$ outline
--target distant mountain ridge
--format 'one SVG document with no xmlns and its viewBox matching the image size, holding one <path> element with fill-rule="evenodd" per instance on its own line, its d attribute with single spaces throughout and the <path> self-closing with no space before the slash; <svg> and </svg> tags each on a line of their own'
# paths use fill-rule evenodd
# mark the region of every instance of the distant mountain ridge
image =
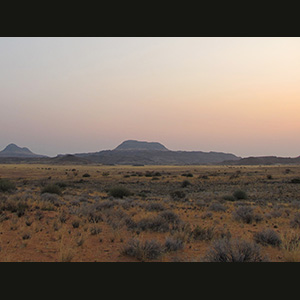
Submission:
<svg viewBox="0 0 300 300">
<path fill-rule="evenodd" d="M 128 140 L 123 142 L 113 150 L 106 150 L 90 153 L 83 153 L 59 155 L 51 158 L 43 155 L 39 155 L 34 153 L 26 147 L 22 148 L 14 144 L 8 145 L 4 150 L 0 151 L 0 163 L 38 163 L 64 165 L 96 164 L 111 165 L 211 165 L 262 165 L 291 164 L 300 164 L 300 156 L 295 158 L 270 156 L 254 157 L 250 157 L 242 158 L 230 153 L 216 152 L 188 151 L 173 151 L 168 149 L 160 143 L 156 142 L 149 142 L 132 140 Z"/>
<path fill-rule="evenodd" d="M 4 150 L 0 151 L 0 157 L 9 157 L 14 158 L 12 157 L 25 158 L 25 157 L 32 158 L 44 157 L 46 156 L 36 154 L 32 152 L 32 151 L 25 147 L 22 148 L 14 144 L 9 144 Z"/>
<path fill-rule="evenodd" d="M 234 161 L 225 161 L 220 164 L 229 165 L 267 165 L 286 164 L 300 164 L 300 156 L 295 158 L 285 157 L 267 156 L 264 156 L 260 157 L 249 157 Z"/>
</svg>

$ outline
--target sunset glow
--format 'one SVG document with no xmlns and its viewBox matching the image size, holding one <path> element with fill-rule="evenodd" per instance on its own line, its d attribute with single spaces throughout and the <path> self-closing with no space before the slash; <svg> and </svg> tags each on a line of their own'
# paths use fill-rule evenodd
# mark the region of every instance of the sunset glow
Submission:
<svg viewBox="0 0 300 300">
<path fill-rule="evenodd" d="M 300 38 L 0 38 L 0 149 L 11 143 L 29 147 L 33 152 L 54 156 L 59 153 L 69 153 L 92 152 L 114 148 L 124 140 L 131 139 L 161 142 L 170 150 L 191 150 L 229 152 L 241 156 L 277 155 L 294 157 L 300 155 Z"/>
</svg>

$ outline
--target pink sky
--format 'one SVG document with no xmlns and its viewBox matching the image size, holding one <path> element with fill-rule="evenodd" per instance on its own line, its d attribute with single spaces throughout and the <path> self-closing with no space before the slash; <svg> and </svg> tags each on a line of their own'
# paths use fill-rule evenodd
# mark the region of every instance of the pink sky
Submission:
<svg viewBox="0 0 300 300">
<path fill-rule="evenodd" d="M 170 150 L 192 150 L 230 152 L 240 156 L 262 155 L 300 156 L 300 118 L 300 38 L 0 38 L 0 97 L 1 101 L 0 122 L 0 149 L 11 143 L 28 147 L 35 152 L 54 156 L 59 153 L 90 152 L 114 148 L 126 139 L 132 139 L 161 142 Z"/>
</svg>

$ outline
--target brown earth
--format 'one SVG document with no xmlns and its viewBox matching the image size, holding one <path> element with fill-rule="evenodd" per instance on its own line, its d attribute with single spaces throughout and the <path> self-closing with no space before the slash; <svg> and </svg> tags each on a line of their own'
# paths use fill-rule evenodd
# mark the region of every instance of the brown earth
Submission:
<svg viewBox="0 0 300 300">
<path fill-rule="evenodd" d="M 294 179 L 300 177 L 300 166 L 169 166 L 90 166 L 0 165 L 0 178 L 9 180 L 16 185 L 16 190 L 0 193 L 0 261 L 22 261 L 122 262 L 132 262 L 144 260 L 136 256 L 134 257 L 124 254 L 123 249 L 132 238 L 137 239 L 141 242 L 156 240 L 164 248 L 166 238 L 171 237 L 183 241 L 183 248 L 173 252 L 162 251 L 158 257 L 145 260 L 167 262 L 177 261 L 188 262 L 202 262 L 214 242 L 230 232 L 231 239 L 239 238 L 254 243 L 254 234 L 265 229 L 273 229 L 283 242 L 276 246 L 259 244 L 261 255 L 274 262 L 293 261 L 300 261 L 300 230 L 297 224 L 293 221 L 300 208 L 300 184 L 290 183 Z M 153 220 L 165 211 L 175 213 L 179 220 L 176 225 L 169 223 L 169 228 L 158 233 L 154 227 L 145 228 L 136 225 L 142 220 Z M 254 219 L 247 223 L 233 218 L 233 212 L 240 207 L 253 207 Z M 121 199 L 110 196 L 109 189 L 119 186 L 128 189 L 132 194 Z M 61 194 L 42 194 L 43 189 L 49 185 L 57 184 L 61 186 Z M 212 233 L 209 237 L 196 239 L 194 233 L 197 226 Z M 232 194 L 238 190 L 243 190 L 247 195 L 247 199 L 233 199 Z M 289 246 L 292 242 L 286 235 L 293 233 L 297 240 L 292 251 Z M 96 213 L 99 217 L 98 223 L 92 217 Z M 187 186 L 182 188 L 183 181 L 188 181 Z M 227 211 L 214 211 L 219 208 Z M 130 223 L 136 224 L 131 228 Z"/>
</svg>

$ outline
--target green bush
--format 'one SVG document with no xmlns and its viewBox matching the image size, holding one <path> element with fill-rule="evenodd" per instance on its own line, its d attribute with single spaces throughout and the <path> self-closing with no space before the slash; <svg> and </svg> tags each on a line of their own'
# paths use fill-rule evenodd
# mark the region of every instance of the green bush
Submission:
<svg viewBox="0 0 300 300">
<path fill-rule="evenodd" d="M 300 178 L 295 178 L 291 180 L 291 183 L 298 184 L 300 184 Z"/>
<path fill-rule="evenodd" d="M 246 192 L 245 192 L 241 190 L 238 190 L 233 193 L 234 198 L 238 199 L 239 200 L 247 199 L 247 195 Z"/>
<path fill-rule="evenodd" d="M 60 195 L 61 193 L 61 189 L 58 185 L 54 184 L 50 184 L 46 186 L 42 189 L 41 193 L 44 194 L 44 193 L 55 194 Z"/>
<path fill-rule="evenodd" d="M 127 189 L 128 188 L 122 187 L 114 187 L 110 189 L 108 193 L 109 193 L 109 195 L 115 198 L 120 198 L 122 199 L 123 197 L 127 197 L 132 195 L 132 192 Z"/>
<path fill-rule="evenodd" d="M 15 184 L 10 181 L 6 179 L 0 179 L 0 192 L 6 192 L 16 189 Z"/>
</svg>

